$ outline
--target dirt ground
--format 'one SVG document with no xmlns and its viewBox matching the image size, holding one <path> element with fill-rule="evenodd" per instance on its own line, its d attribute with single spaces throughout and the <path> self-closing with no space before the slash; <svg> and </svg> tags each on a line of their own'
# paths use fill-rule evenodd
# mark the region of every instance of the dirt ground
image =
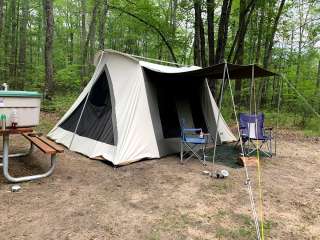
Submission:
<svg viewBox="0 0 320 240">
<path fill-rule="evenodd" d="M 64 154 L 60 155 L 56 170 L 52 176 L 45 179 L 20 184 L 22 188 L 20 192 L 14 193 L 10 191 L 11 184 L 7 183 L 1 174 L 0 179 L 0 239 L 111 239 L 116 240 L 199 239 L 255 239 L 255 233 L 252 221 L 248 194 L 244 183 L 245 177 L 244 169 L 236 164 L 237 152 L 232 145 L 224 145 L 217 148 L 218 158 L 216 169 L 226 168 L 231 174 L 227 179 L 213 179 L 202 174 L 202 170 L 211 169 L 211 165 L 206 168 L 194 159 L 181 166 L 177 157 L 172 156 L 157 160 L 143 161 L 116 169 L 101 161 L 92 160 L 67 150 Z M 283 131 L 278 144 L 278 155 L 272 159 L 262 158 L 262 184 L 265 239 L 320 239 L 320 139 L 306 139 L 298 133 Z M 41 152 L 37 151 L 30 157 L 12 160 L 11 171 L 12 175 L 34 173 L 44 171 L 48 165 Z M 250 167 L 249 171 L 253 184 L 253 190 L 257 201 L 258 192 L 256 167 Z M 25 148 L 25 140 L 15 137 L 12 141 L 12 151 Z"/>
</svg>

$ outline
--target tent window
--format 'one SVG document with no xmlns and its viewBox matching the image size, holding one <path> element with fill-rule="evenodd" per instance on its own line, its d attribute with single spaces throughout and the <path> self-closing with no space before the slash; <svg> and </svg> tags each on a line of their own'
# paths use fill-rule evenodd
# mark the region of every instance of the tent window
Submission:
<svg viewBox="0 0 320 240">
<path fill-rule="evenodd" d="M 95 106 L 99 107 L 104 106 L 111 107 L 111 101 L 109 88 L 108 83 L 108 81 L 105 73 L 102 73 L 98 80 L 94 85 L 91 90 L 91 95 L 90 93 L 89 101 Z"/>
<path fill-rule="evenodd" d="M 102 72 L 95 84 L 93 85 L 80 122 L 77 131 L 78 135 L 92 139 L 112 145 L 114 145 L 114 138 L 112 116 L 112 107 L 110 91 L 106 72 Z M 79 105 L 76 109 L 60 126 L 62 128 L 68 131 L 74 132 L 76 128 L 77 123 L 79 119 L 85 102 L 86 97 Z"/>
</svg>

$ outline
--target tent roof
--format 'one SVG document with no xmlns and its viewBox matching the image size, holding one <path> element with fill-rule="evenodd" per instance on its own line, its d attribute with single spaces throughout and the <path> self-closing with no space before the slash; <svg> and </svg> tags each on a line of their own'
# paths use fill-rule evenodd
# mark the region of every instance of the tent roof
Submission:
<svg viewBox="0 0 320 240">
<path fill-rule="evenodd" d="M 223 79 L 224 65 L 227 64 L 228 68 L 230 79 L 252 78 L 252 67 L 254 67 L 254 78 L 263 77 L 275 76 L 279 74 L 277 74 L 262 68 L 255 64 L 253 65 L 240 65 L 228 63 L 223 63 L 217 64 L 209 67 L 201 68 L 197 66 L 179 67 L 162 65 L 144 61 L 141 61 L 134 57 L 128 54 L 122 53 L 111 49 L 107 49 L 102 51 L 100 51 L 96 54 L 94 62 L 96 66 L 100 58 L 105 54 L 116 54 L 124 56 L 138 63 L 143 67 L 159 77 L 164 80 L 182 80 L 189 79 L 195 77 L 199 78 L 203 78 L 207 77 L 211 79 Z"/>
<path fill-rule="evenodd" d="M 145 68 L 152 71 L 152 72 L 160 77 L 166 77 L 162 79 L 180 79 L 194 77 L 208 77 L 211 79 L 222 79 L 224 70 L 225 63 L 214 65 L 209 67 L 201 68 L 195 66 L 178 68 L 176 67 L 171 67 L 145 62 L 140 61 L 140 64 Z M 235 79 L 252 78 L 252 68 L 254 68 L 254 77 L 256 78 L 261 77 L 276 76 L 277 74 L 270 71 L 264 69 L 255 64 L 253 65 L 240 65 L 227 63 L 228 70 L 230 79 Z"/>
</svg>

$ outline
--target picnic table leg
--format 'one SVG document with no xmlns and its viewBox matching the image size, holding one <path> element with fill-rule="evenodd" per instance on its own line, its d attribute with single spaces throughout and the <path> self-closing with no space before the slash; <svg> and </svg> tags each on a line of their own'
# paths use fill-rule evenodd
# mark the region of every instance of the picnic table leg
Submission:
<svg viewBox="0 0 320 240">
<path fill-rule="evenodd" d="M 55 154 L 51 155 L 51 165 L 49 169 L 46 173 L 42 174 L 28 176 L 20 177 L 12 177 L 9 173 L 9 135 L 7 134 L 3 134 L 3 172 L 4 176 L 8 181 L 13 182 L 18 182 L 29 181 L 38 179 L 46 177 L 52 174 L 56 164 L 56 156 Z"/>
<path fill-rule="evenodd" d="M 11 156 L 11 158 L 16 157 L 22 157 L 30 155 L 33 151 L 34 150 L 34 146 L 31 142 L 29 150 L 25 152 L 17 153 L 8 154 L 9 159 Z M 3 157 L 3 155 L 0 155 L 0 159 L 4 158 Z M 0 163 L 0 166 L 2 166 L 2 163 Z"/>
</svg>

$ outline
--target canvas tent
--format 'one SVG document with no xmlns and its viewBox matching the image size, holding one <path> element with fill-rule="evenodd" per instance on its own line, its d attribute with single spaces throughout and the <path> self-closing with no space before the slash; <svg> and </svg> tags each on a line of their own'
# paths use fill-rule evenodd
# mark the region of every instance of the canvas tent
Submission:
<svg viewBox="0 0 320 240">
<path fill-rule="evenodd" d="M 207 77 L 216 79 L 222 78 L 221 69 L 224 64 L 208 68 L 190 67 L 170 67 L 142 61 L 125 54 L 111 50 L 99 51 L 95 58 L 96 69 L 91 79 L 78 98 L 48 135 L 52 139 L 74 151 L 81 153 L 91 158 L 102 158 L 111 162 L 115 165 L 123 165 L 146 158 L 159 158 L 179 151 L 180 123 L 183 118 L 189 127 L 200 127 L 209 132 L 213 136 L 215 136 L 219 111 L 216 103 L 208 87 Z M 227 142 L 236 140 L 220 113 L 218 128 L 218 143 Z M 239 73 L 236 65 L 230 65 L 230 73 L 235 79 Z M 268 74 L 268 72 L 257 67 L 254 74 Z M 246 72 L 247 67 L 243 66 L 243 75 L 251 73 L 251 71 Z"/>
</svg>

